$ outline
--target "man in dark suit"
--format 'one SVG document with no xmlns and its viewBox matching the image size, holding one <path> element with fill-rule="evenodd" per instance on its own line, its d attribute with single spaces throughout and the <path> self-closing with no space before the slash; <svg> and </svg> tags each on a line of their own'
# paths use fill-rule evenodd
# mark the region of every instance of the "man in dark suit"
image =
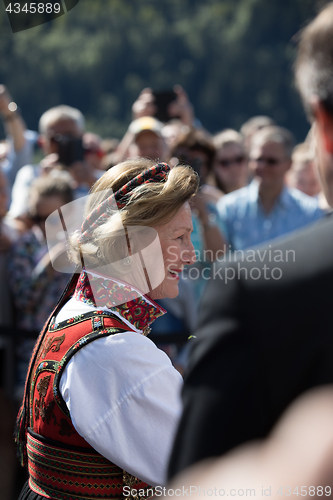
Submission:
<svg viewBox="0 0 333 500">
<path fill-rule="evenodd" d="M 183 395 L 184 409 L 171 458 L 169 472 L 170 478 L 190 465 L 207 457 L 219 456 L 236 446 L 249 440 L 266 437 L 283 412 L 294 399 L 308 389 L 333 382 L 333 327 L 332 304 L 333 276 L 333 217 L 326 218 L 289 237 L 255 249 L 239 252 L 237 261 L 229 256 L 229 261 L 213 265 L 212 276 L 202 302 L 198 328 L 186 377 Z M 333 206 L 333 3 L 330 3 L 301 34 L 296 65 L 296 80 L 310 118 L 315 124 L 315 131 L 319 171 L 324 192 L 330 205 Z"/>
</svg>

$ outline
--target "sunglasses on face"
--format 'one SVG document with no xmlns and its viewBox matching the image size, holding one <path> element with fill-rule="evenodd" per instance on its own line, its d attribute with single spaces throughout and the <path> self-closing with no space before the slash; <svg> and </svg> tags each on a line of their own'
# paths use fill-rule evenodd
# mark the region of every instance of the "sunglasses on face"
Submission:
<svg viewBox="0 0 333 500">
<path fill-rule="evenodd" d="M 220 159 L 216 160 L 216 163 L 220 166 L 224 168 L 227 168 L 234 164 L 238 164 L 242 163 L 245 159 L 245 157 L 243 156 L 238 156 L 233 158 L 226 160 L 228 159 Z"/>
<path fill-rule="evenodd" d="M 270 166 L 275 166 L 281 163 L 285 159 L 280 159 L 269 157 L 261 157 L 257 158 L 253 158 L 249 160 L 252 161 L 256 163 L 264 163 Z"/>
</svg>

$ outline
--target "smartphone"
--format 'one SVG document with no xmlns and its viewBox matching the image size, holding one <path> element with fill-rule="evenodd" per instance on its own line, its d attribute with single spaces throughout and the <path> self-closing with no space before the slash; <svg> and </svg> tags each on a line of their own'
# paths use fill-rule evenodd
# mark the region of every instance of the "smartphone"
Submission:
<svg viewBox="0 0 333 500">
<path fill-rule="evenodd" d="M 162 122 L 166 122 L 170 120 L 170 118 L 178 118 L 176 117 L 170 117 L 168 112 L 168 108 L 169 104 L 177 99 L 177 95 L 172 89 L 167 91 L 152 91 L 155 98 L 155 102 L 154 103 L 157 108 L 157 112 L 155 113 L 155 117 Z"/>
</svg>

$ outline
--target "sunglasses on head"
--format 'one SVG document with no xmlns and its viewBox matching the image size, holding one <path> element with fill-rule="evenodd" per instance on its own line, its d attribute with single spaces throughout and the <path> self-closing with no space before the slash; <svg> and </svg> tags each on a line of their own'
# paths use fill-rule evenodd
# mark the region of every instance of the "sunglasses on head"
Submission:
<svg viewBox="0 0 333 500">
<path fill-rule="evenodd" d="M 238 164 L 242 163 L 245 159 L 245 157 L 243 156 L 238 156 L 233 158 L 226 160 L 228 159 L 220 159 L 216 160 L 217 164 L 224 168 L 227 168 L 233 164 Z"/>
</svg>

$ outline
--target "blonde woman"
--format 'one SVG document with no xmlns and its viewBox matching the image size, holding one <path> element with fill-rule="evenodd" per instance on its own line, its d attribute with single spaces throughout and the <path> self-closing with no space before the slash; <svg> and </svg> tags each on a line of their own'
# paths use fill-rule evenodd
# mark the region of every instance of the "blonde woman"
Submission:
<svg viewBox="0 0 333 500">
<path fill-rule="evenodd" d="M 167 164 L 141 159 L 121 163 L 104 174 L 93 187 L 81 231 L 72 236 L 70 255 L 75 264 L 84 264 L 81 274 L 74 275 L 37 342 L 31 363 L 24 401 L 19 415 L 17 440 L 24 464 L 28 464 L 30 479 L 23 489 L 19 499 L 68 499 L 119 498 L 123 493 L 128 497 L 133 487 L 140 495 L 150 485 L 164 484 L 168 457 L 180 412 L 180 392 L 182 380 L 167 356 L 146 337 L 151 322 L 165 312 L 153 300 L 177 296 L 179 276 L 186 264 L 192 264 L 195 260 L 191 239 L 192 225 L 189 201 L 198 189 L 198 178 L 191 168 L 182 166 L 171 170 Z"/>
</svg>

